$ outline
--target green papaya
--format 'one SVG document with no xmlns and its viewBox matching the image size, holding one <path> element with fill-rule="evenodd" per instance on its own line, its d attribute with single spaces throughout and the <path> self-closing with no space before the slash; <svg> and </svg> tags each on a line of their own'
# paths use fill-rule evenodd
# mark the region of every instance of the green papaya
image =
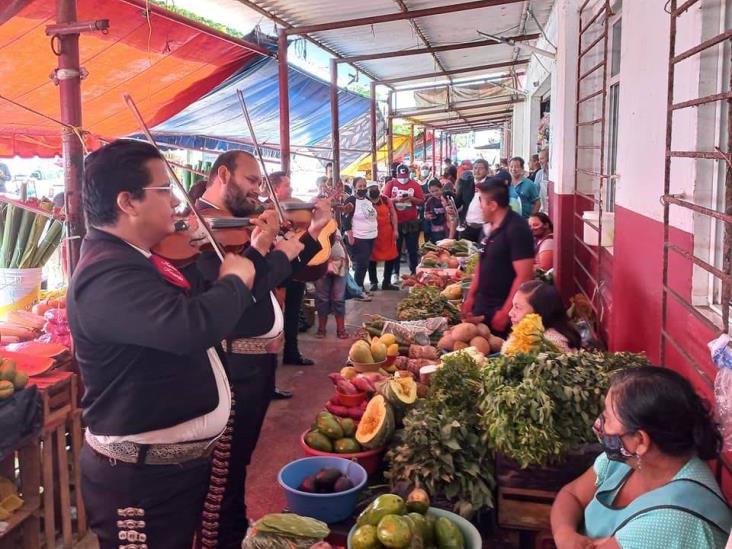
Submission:
<svg viewBox="0 0 732 549">
<path fill-rule="evenodd" d="M 465 549 L 465 541 L 462 533 L 458 527 L 449 519 L 445 517 L 438 517 L 435 523 L 435 536 L 437 543 L 438 549 Z"/>
<path fill-rule="evenodd" d="M 351 438 L 355 436 L 356 430 L 356 426 L 354 420 L 350 418 L 339 418 L 338 420 L 343 430 L 343 436 L 346 438 Z"/>
<path fill-rule="evenodd" d="M 380 520 L 387 515 L 391 514 L 398 515 L 402 515 L 406 514 L 406 505 L 404 501 L 400 496 L 392 494 L 385 494 L 376 498 L 359 516 L 357 520 L 357 525 L 360 526 L 366 524 L 377 526 Z"/>
<path fill-rule="evenodd" d="M 343 438 L 335 441 L 334 448 L 336 453 L 347 453 L 345 454 L 357 453 L 361 451 L 361 447 L 355 439 L 351 438 Z"/>
<path fill-rule="evenodd" d="M 15 390 L 14 386 L 12 382 L 7 380 L 0 380 L 0 400 L 8 398 L 12 396 Z"/>
<path fill-rule="evenodd" d="M 342 427 L 336 418 L 331 415 L 328 417 L 320 414 L 317 419 L 317 425 L 318 431 L 332 440 L 342 439 L 344 435 Z"/>
<path fill-rule="evenodd" d="M 333 448 L 332 443 L 328 437 L 318 431 L 311 431 L 306 434 L 305 439 L 306 444 L 311 448 L 323 452 L 333 452 Z"/>
<path fill-rule="evenodd" d="M 406 517 L 393 514 L 388 514 L 379 521 L 377 528 L 377 538 L 384 546 L 394 549 L 402 549 L 408 547 L 412 539 L 412 534 L 410 522 Z"/>
<path fill-rule="evenodd" d="M 368 525 L 363 525 L 357 528 L 351 538 L 351 545 L 352 549 L 377 549 L 381 547 L 380 543 L 377 536 L 377 530 L 375 526 L 366 524 Z"/>
</svg>

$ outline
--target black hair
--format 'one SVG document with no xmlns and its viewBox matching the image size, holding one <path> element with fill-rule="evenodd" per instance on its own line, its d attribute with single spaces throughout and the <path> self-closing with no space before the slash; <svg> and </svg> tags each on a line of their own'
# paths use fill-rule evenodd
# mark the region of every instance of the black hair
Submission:
<svg viewBox="0 0 732 549">
<path fill-rule="evenodd" d="M 435 187 L 442 188 L 443 186 L 440 180 L 438 179 L 431 179 L 428 183 L 428 188 L 433 187 Z"/>
<path fill-rule="evenodd" d="M 189 197 L 195 202 L 197 200 L 202 197 L 207 187 L 207 180 L 201 180 L 196 183 L 192 185 L 188 193 Z"/>
<path fill-rule="evenodd" d="M 553 232 L 554 228 L 553 223 L 547 214 L 543 212 L 536 212 L 538 213 L 531 214 L 530 218 L 531 217 L 535 217 L 539 219 L 542 223 L 543 224 L 548 226 L 550 231 Z"/>
<path fill-rule="evenodd" d="M 521 167 L 523 168 L 525 164 L 525 162 L 523 158 L 519 156 L 515 156 L 510 159 L 509 163 L 513 161 L 515 161 L 519 162 Z"/>
<path fill-rule="evenodd" d="M 325 165 L 326 170 L 329 166 L 331 168 L 333 167 L 333 163 L 331 162 L 327 162 Z"/>
<path fill-rule="evenodd" d="M 489 164 L 485 159 L 481 158 L 479 158 L 473 162 L 473 167 L 474 169 L 475 165 L 480 164 L 484 166 L 487 172 L 488 171 L 490 170 Z"/>
<path fill-rule="evenodd" d="M 277 188 L 282 181 L 284 177 L 287 177 L 287 173 L 283 171 L 276 171 L 269 174 L 269 178 L 270 182 L 274 188 Z"/>
<path fill-rule="evenodd" d="M 570 348 L 579 349 L 581 345 L 581 336 L 568 317 L 561 297 L 556 287 L 538 280 L 532 280 L 521 285 L 518 291 L 526 295 L 529 304 L 537 315 L 541 316 L 545 329 L 553 329 L 565 337 Z"/>
<path fill-rule="evenodd" d="M 143 188 L 151 183 L 151 173 L 145 164 L 148 160 L 162 159 L 161 153 L 151 144 L 135 140 L 119 139 L 103 146 L 87 156 L 84 163 L 82 202 L 87 221 L 92 226 L 100 227 L 114 224 L 118 220 L 117 196 L 123 192 L 129 192 L 134 199 L 141 199 L 144 193 Z"/>
<path fill-rule="evenodd" d="M 722 439 L 718 426 L 714 421 L 707 402 L 698 395 L 688 380 L 678 373 L 668 368 L 649 366 L 621 370 L 613 376 L 610 389 L 613 395 L 614 412 L 626 430 L 631 431 L 644 430 L 659 450 L 668 456 L 681 457 L 694 453 L 703 460 L 715 459 L 719 455 L 722 445 Z"/>
<path fill-rule="evenodd" d="M 353 189 L 355 189 L 358 182 L 362 180 L 363 181 L 365 182 L 367 187 L 368 187 L 368 182 L 365 177 L 358 176 L 354 178 L 352 184 Z"/>
<path fill-rule="evenodd" d="M 494 201 L 502 208 L 508 208 L 510 203 L 509 200 L 509 192 L 508 187 L 503 180 L 495 176 L 493 176 L 478 184 L 479 191 L 485 195 L 490 200 Z"/>
<path fill-rule="evenodd" d="M 532 154 L 531 156 L 531 160 L 538 162 L 539 160 L 539 154 Z"/>
<path fill-rule="evenodd" d="M 233 149 L 221 154 L 215 161 L 209 172 L 209 176 L 208 180 L 210 185 L 216 178 L 220 167 L 225 166 L 232 175 L 236 168 L 236 163 L 239 156 L 243 154 L 245 155 L 252 156 L 251 154 L 245 151 L 237 149 Z"/>
</svg>

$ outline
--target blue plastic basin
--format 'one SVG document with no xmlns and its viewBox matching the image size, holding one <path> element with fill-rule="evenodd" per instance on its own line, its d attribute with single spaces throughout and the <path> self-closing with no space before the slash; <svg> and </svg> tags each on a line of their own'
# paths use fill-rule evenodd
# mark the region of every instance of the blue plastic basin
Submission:
<svg viewBox="0 0 732 549">
<path fill-rule="evenodd" d="M 356 506 L 358 495 L 366 483 L 368 476 L 364 468 L 357 463 L 338 457 L 308 457 L 291 462 L 283 467 L 278 474 L 278 481 L 284 490 L 289 511 L 300 515 L 314 518 L 327 523 L 334 523 L 342 521 L 352 515 Z M 305 478 L 325 468 L 335 468 L 348 476 L 354 485 L 352 489 L 331 494 L 320 494 L 304 492 L 297 489 Z"/>
</svg>

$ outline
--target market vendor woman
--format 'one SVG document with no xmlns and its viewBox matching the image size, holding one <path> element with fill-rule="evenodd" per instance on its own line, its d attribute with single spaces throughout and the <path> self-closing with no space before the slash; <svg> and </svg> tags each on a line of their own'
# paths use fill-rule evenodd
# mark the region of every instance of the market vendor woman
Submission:
<svg viewBox="0 0 732 549">
<path fill-rule="evenodd" d="M 551 519 L 552 530 L 558 549 L 585 547 L 635 549 L 714 549 L 724 547 L 732 525 L 732 514 L 710 469 L 703 461 L 718 458 L 721 445 L 721 436 L 705 405 L 686 379 L 670 369 L 649 366 L 624 370 L 616 374 L 606 397 L 604 411 L 594 424 L 594 429 L 605 451 L 596 460 L 594 466 L 560 491 L 552 508 Z"/>
</svg>

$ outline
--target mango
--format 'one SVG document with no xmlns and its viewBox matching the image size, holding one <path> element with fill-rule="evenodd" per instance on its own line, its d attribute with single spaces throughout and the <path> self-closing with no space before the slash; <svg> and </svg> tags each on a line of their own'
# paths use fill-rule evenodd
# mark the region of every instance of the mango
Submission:
<svg viewBox="0 0 732 549">
<path fill-rule="evenodd" d="M 7 380 L 11 382 L 14 380 L 16 373 L 16 367 L 14 361 L 10 360 L 4 360 L 0 366 L 0 380 Z"/>
<path fill-rule="evenodd" d="M 381 362 L 385 360 L 387 355 L 387 346 L 382 343 L 377 341 L 371 345 L 371 353 L 374 362 Z"/>
<path fill-rule="evenodd" d="M 387 515 L 391 514 L 398 515 L 404 515 L 407 511 L 405 502 L 400 496 L 393 494 L 385 494 L 376 498 L 359 516 L 357 520 L 357 525 L 360 526 L 366 524 L 377 526 L 380 520 Z"/>
<path fill-rule="evenodd" d="M 437 546 L 441 549 L 464 549 L 465 545 L 465 541 L 461 531 L 452 521 L 445 517 L 439 517 L 435 522 L 434 530 Z"/>
<path fill-rule="evenodd" d="M 8 398 L 12 396 L 15 390 L 14 386 L 12 382 L 7 380 L 2 380 L 0 383 L 0 400 Z"/>
<path fill-rule="evenodd" d="M 359 444 L 355 439 L 351 438 L 342 438 L 335 441 L 334 445 L 334 449 L 336 453 L 340 453 L 349 454 L 361 452 L 361 448 Z"/>
<path fill-rule="evenodd" d="M 330 439 L 323 434 L 317 431 L 311 431 L 305 435 L 305 440 L 306 444 L 311 448 L 318 451 L 325 452 L 333 452 L 333 447 Z"/>
<path fill-rule="evenodd" d="M 383 334 L 379 339 L 380 342 L 384 344 L 388 347 L 396 343 L 396 338 L 394 334 L 388 333 L 387 334 Z"/>
<path fill-rule="evenodd" d="M 359 340 L 352 345 L 349 351 L 349 359 L 354 362 L 359 363 L 374 363 L 375 361 L 371 353 L 371 346 L 365 341 Z"/>
<path fill-rule="evenodd" d="M 356 377 L 358 373 L 356 369 L 351 366 L 347 366 L 343 368 L 342 368 L 340 372 L 340 375 L 345 378 L 345 379 L 350 380 Z"/>
<path fill-rule="evenodd" d="M 377 531 L 375 526 L 366 524 L 359 527 L 355 530 L 351 540 L 351 545 L 353 549 L 377 549 L 381 546 L 377 536 Z"/>
<path fill-rule="evenodd" d="M 412 533 L 409 521 L 405 517 L 392 514 L 383 517 L 379 522 L 377 528 L 377 539 L 385 546 L 394 549 L 401 549 L 407 547 L 410 543 L 412 539 Z"/>
<path fill-rule="evenodd" d="M 393 343 L 388 345 L 387 350 L 387 356 L 390 357 L 394 356 L 398 356 L 399 352 L 399 346 L 397 343 Z"/>
<path fill-rule="evenodd" d="M 27 373 L 20 371 L 16 371 L 15 377 L 13 381 L 13 384 L 16 391 L 24 388 L 27 384 L 29 377 Z"/>
<path fill-rule="evenodd" d="M 412 512 L 407 515 L 411 520 L 416 530 L 419 534 L 425 546 L 432 546 L 434 537 L 432 526 L 427 520 L 423 514 Z"/>
</svg>

